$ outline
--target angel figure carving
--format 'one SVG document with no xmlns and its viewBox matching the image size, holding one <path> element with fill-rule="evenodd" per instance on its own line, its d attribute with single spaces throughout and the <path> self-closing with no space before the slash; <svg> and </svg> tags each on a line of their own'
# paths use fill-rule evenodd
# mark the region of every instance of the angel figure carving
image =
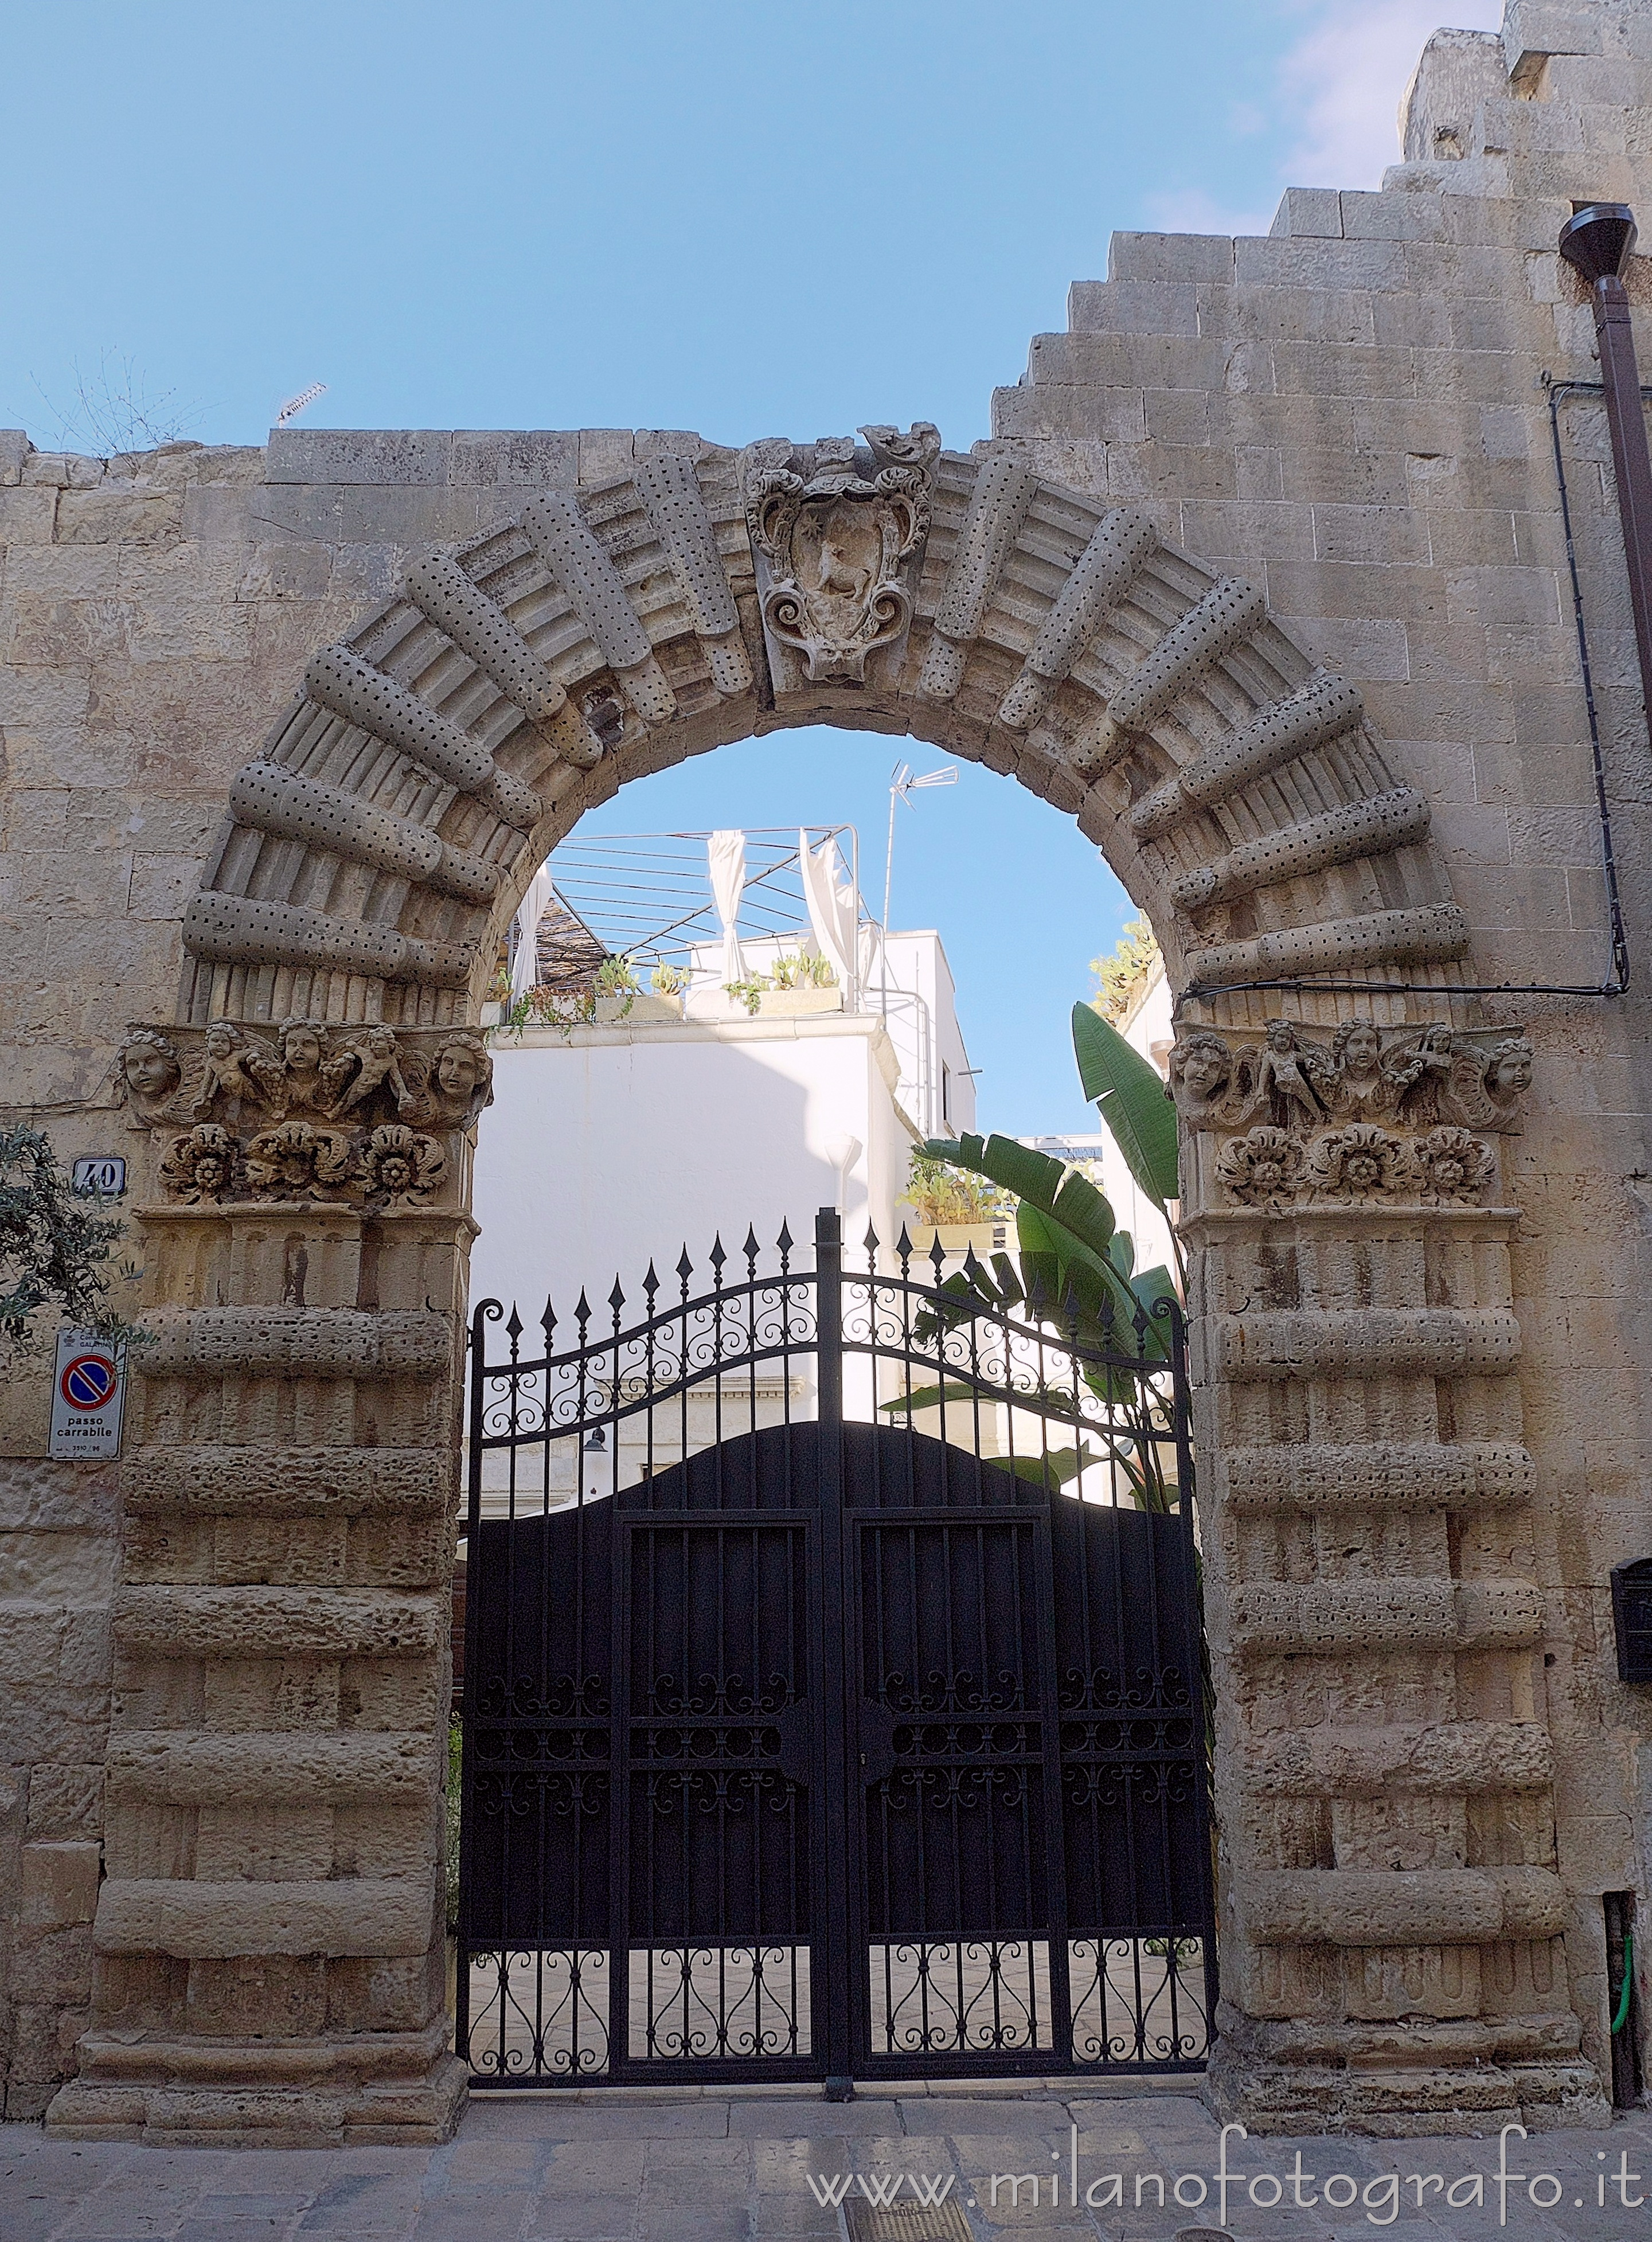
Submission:
<svg viewBox="0 0 1652 2242">
<path fill-rule="evenodd" d="M 358 1071 L 331 1111 L 337 1118 L 361 1105 L 381 1087 L 388 1091 L 399 1113 L 411 1103 L 414 1094 L 402 1072 L 401 1056 L 393 1030 L 377 1024 L 367 1030 L 365 1038 L 351 1049 Z"/>
<path fill-rule="evenodd" d="M 142 1026 L 131 1027 L 118 1051 L 112 1080 L 117 1104 L 129 1104 L 139 1118 L 151 1120 L 158 1118 L 181 1083 L 182 1067 L 176 1043 L 159 1030 Z"/>
<path fill-rule="evenodd" d="M 1378 1030 L 1370 1020 L 1354 1018 L 1340 1023 L 1331 1042 L 1329 1075 L 1320 1086 L 1329 1111 L 1337 1118 L 1367 1122 L 1390 1117 L 1398 1106 L 1399 1087 L 1385 1064 Z"/>
<path fill-rule="evenodd" d="M 1180 1111 L 1192 1127 L 1212 1127 L 1226 1118 L 1234 1070 L 1233 1056 L 1226 1039 L 1213 1030 L 1195 1027 L 1184 1032 L 1172 1048 L 1169 1063 L 1170 1086 Z"/>
<path fill-rule="evenodd" d="M 198 1118 L 208 1118 L 219 1098 L 268 1105 L 280 1103 L 280 1071 L 272 1054 L 263 1044 L 247 1037 L 236 1023 L 224 1020 L 212 1022 L 204 1032 L 204 1076 L 192 1108 Z"/>
<path fill-rule="evenodd" d="M 284 1110 L 293 1113 L 327 1114 L 331 1110 L 354 1064 L 349 1053 L 332 1052 L 326 1029 L 320 1022 L 295 1017 L 285 1022 L 277 1033 L 276 1045 L 282 1072 L 281 1088 Z"/>
<path fill-rule="evenodd" d="M 1270 1099 L 1277 1124 L 1287 1129 L 1296 1124 L 1315 1125 L 1324 1119 L 1326 1109 L 1318 1084 L 1328 1084 L 1331 1071 L 1327 1054 L 1300 1038 L 1293 1023 L 1281 1018 L 1267 1022 L 1264 1045 L 1254 1059 L 1252 1088 L 1257 1100 Z"/>
<path fill-rule="evenodd" d="M 1522 1126 L 1524 1098 L 1533 1079 L 1534 1050 L 1528 1037 L 1512 1033 L 1498 1042 L 1488 1053 L 1460 1038 L 1439 1104 L 1447 1118 L 1466 1127 L 1516 1133 Z"/>
</svg>

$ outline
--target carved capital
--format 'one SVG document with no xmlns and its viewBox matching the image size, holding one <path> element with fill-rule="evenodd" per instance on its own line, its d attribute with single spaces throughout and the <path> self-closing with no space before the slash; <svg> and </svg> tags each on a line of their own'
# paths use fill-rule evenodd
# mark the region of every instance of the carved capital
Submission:
<svg viewBox="0 0 1652 2242">
<path fill-rule="evenodd" d="M 452 1143 L 492 1099 L 492 1058 L 481 1037 L 467 1030 L 396 1030 L 373 1023 L 349 1029 L 292 1019 L 273 1032 L 219 1021 L 201 1029 L 133 1028 L 119 1048 L 114 1075 L 115 1094 L 136 1125 L 162 1136 L 156 1175 L 164 1199 L 175 1205 L 214 1208 L 265 1201 L 307 1201 L 361 1209 L 416 1208 L 437 1204 L 458 1172 Z"/>
<path fill-rule="evenodd" d="M 1345 1021 L 1326 1041 L 1314 1038 L 1294 1022 L 1271 1020 L 1263 1036 L 1240 1038 L 1200 1026 L 1183 1032 L 1170 1054 L 1170 1086 L 1182 1118 L 1191 1129 L 1226 1134 L 1266 1126 L 1299 1132 L 1343 1124 L 1345 1129 L 1519 1132 L 1532 1073 L 1533 1049 L 1525 1035 L 1507 1030 L 1457 1030 L 1441 1024 L 1381 1030 L 1367 1019 Z"/>
<path fill-rule="evenodd" d="M 297 1017 L 271 1030 L 220 1019 L 202 1028 L 133 1026 L 119 1046 L 111 1078 L 115 1098 L 143 1128 L 174 1130 L 206 1123 L 252 1137 L 285 1124 L 333 1124 L 358 1132 L 391 1123 L 440 1132 L 467 1130 L 492 1099 L 492 1057 L 480 1034 L 466 1029 L 396 1030 L 375 1022 L 342 1027 Z"/>
</svg>

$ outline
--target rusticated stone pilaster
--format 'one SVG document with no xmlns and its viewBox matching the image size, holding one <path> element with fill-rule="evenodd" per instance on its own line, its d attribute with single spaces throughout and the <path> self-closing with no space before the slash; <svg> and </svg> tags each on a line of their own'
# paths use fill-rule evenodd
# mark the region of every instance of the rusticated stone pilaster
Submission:
<svg viewBox="0 0 1652 2242">
<path fill-rule="evenodd" d="M 105 1875 L 97 1903 L 94 2024 L 82 2043 L 80 2075 L 52 2104 L 55 2131 L 291 2143 L 428 2138 L 449 2130 L 463 2097 L 463 2072 L 445 2045 L 440 1849 L 460 1339 L 471 1222 L 459 1203 L 469 1165 L 468 1119 L 487 1091 L 487 1057 L 473 1038 L 332 1030 L 297 1022 L 285 1030 L 173 1030 L 166 1064 L 126 1081 L 148 1195 L 141 1212 L 151 1307 L 131 1420 L 122 1582 L 115 1596 L 116 1708 L 106 1775 Z M 156 1057 L 159 1039 L 131 1038 L 127 1050 Z"/>
<path fill-rule="evenodd" d="M 1194 1250 L 1196 1327 L 1205 1376 L 1200 1481 L 1217 1708 L 1225 2000 L 1211 2084 L 1223 2107 L 1257 2131 L 1442 2129 L 1508 2115 L 1534 2124 L 1599 2113 L 1599 2091 L 1570 2009 L 1561 1943 L 1568 1913 L 1555 1858 L 1551 1756 L 1540 1715 L 1546 1599 L 1534 1574 L 1528 1507 L 1537 1488 L 1521 1431 L 1508 1248 L 1519 1218 L 1502 1186 L 1501 1142 L 1520 1123 L 1530 1051 L 1512 1034 L 1346 1022 L 1333 1033 L 1281 1020 L 1259 1037 L 1187 1030 L 1171 1062 L 1185 1128 L 1184 1234 Z"/>
</svg>

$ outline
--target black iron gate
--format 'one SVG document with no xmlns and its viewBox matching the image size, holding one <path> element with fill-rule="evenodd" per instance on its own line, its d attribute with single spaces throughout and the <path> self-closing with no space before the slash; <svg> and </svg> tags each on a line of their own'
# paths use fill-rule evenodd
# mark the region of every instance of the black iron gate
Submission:
<svg viewBox="0 0 1652 2242">
<path fill-rule="evenodd" d="M 892 1267 L 844 1268 L 836 1216 L 817 1219 L 814 1269 L 794 1269 L 786 1231 L 767 1272 L 749 1234 L 740 1272 L 714 1247 L 709 1289 L 695 1290 L 686 1252 L 667 1289 L 649 1266 L 639 1320 L 616 1285 L 601 1319 L 581 1295 L 573 1346 L 558 1353 L 547 1305 L 542 1348 L 526 1358 L 514 1309 L 504 1360 L 485 1355 L 497 1301 L 473 1316 L 457 2035 L 476 2084 L 538 2085 L 657 2079 L 870 2078 L 938 2072 L 1184 2071 L 1202 2068 L 1215 1991 L 1203 1691 L 1182 1327 L 1175 1305 L 1084 1326 L 1036 1299 L 1015 1316 L 956 1276 L 915 1272 L 904 1232 Z"/>
</svg>

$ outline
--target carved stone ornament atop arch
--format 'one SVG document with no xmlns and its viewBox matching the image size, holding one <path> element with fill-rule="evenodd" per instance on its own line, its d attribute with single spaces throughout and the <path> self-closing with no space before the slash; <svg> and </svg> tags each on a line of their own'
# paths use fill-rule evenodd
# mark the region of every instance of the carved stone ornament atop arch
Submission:
<svg viewBox="0 0 1652 2242">
<path fill-rule="evenodd" d="M 929 533 L 932 475 L 940 448 L 938 430 L 922 423 L 903 438 L 892 428 L 865 429 L 875 471 L 863 475 L 853 440 L 829 440 L 799 449 L 779 439 L 760 442 L 742 455 L 742 484 L 761 592 L 761 610 L 771 663 L 801 656 L 808 681 L 864 684 L 868 656 L 903 641 L 914 607 L 903 573 Z"/>
<path fill-rule="evenodd" d="M 1524 1679 L 1544 1621 L 1521 1519 L 1536 1480 L 1521 1434 L 1505 1168 L 1532 1064 L 1518 1034 L 1485 1027 L 1462 989 L 1468 937 L 1418 793 L 1369 733 L 1359 691 L 1297 646 L 1254 587 L 1163 543 L 1145 516 L 1042 480 L 1013 444 L 947 454 L 926 424 L 798 446 L 635 437 L 632 472 L 591 489 L 530 492 L 480 536 L 409 558 L 400 591 L 306 666 L 292 701 L 230 788 L 225 821 L 185 919 L 178 1021 L 132 1028 L 111 1089 L 137 1131 L 151 1317 L 122 1466 L 129 1572 L 115 1608 L 116 1650 L 138 1680 L 110 1749 L 111 1858 L 95 1930 L 108 1966 L 52 2122 L 62 2131 L 245 2127 L 244 2104 L 281 2139 L 427 2138 L 450 2128 L 465 2091 L 443 2013 L 438 1854 L 473 1124 L 490 1098 L 491 1057 L 473 1028 L 502 935 L 534 870 L 589 807 L 680 757 L 796 723 L 906 732 L 1014 778 L 1077 822 L 1152 916 L 1182 1007 L 1176 1054 L 1205 1588 L 1215 1682 L 1224 1997 L 1212 2084 L 1226 2108 L 1267 2130 L 1461 2128 L 1491 2108 L 1575 2112 L 1600 2103 L 1564 1989 L 1565 1897 L 1543 1843 L 1549 1747 Z M 1343 997 L 1255 985 L 1321 976 L 1417 983 L 1348 1019 Z M 1530 1852 L 1471 1859 L 1464 1831 L 1513 1831 Z M 283 2037 L 265 2011 L 302 1983 L 305 2023 Z M 212 1812 L 212 1847 L 165 1835 Z M 1407 1801 L 1392 1825 L 1373 1811 L 1387 1787 Z"/>
</svg>

